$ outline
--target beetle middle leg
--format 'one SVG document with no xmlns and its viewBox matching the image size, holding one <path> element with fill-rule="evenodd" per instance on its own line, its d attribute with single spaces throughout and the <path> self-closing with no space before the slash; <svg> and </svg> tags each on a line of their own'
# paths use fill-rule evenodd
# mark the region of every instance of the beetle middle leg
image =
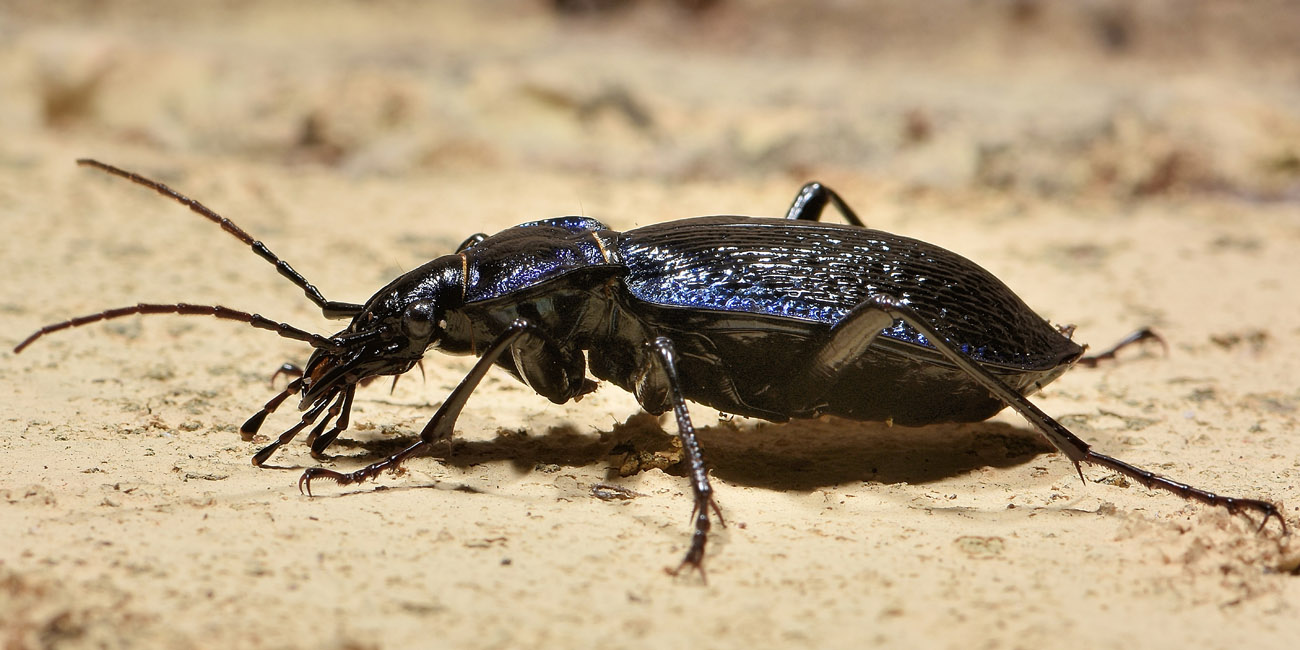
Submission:
<svg viewBox="0 0 1300 650">
<path fill-rule="evenodd" d="M 1174 493 L 1184 498 L 1223 508 L 1234 514 L 1251 511 L 1264 515 L 1260 529 L 1272 518 L 1277 518 L 1285 534 L 1287 526 L 1279 508 L 1269 501 L 1225 496 L 1197 488 L 1162 476 L 1120 460 L 1093 451 L 1090 446 L 957 348 L 911 307 L 890 296 L 873 295 L 837 326 L 829 343 L 815 359 L 812 370 L 831 380 L 836 373 L 836 364 L 843 362 L 845 356 L 865 347 L 886 327 L 895 320 L 901 320 L 925 336 L 940 353 L 996 397 L 1022 415 L 1073 463 L 1082 481 L 1081 461 L 1108 468 L 1137 481 L 1149 489 L 1157 487 Z"/>
<path fill-rule="evenodd" d="M 711 508 L 717 515 L 720 523 L 726 524 L 714 500 L 705 465 L 683 393 L 677 369 L 677 356 L 671 341 L 665 337 L 659 337 L 646 344 L 649 353 L 640 370 L 635 393 L 638 400 L 647 411 L 657 414 L 671 408 L 677 421 L 679 436 L 690 467 L 690 476 L 694 499 L 693 513 L 694 528 L 690 547 L 678 568 L 672 571 L 674 575 L 688 565 L 704 575 L 702 564 L 708 533 L 711 527 L 709 512 Z"/>
</svg>

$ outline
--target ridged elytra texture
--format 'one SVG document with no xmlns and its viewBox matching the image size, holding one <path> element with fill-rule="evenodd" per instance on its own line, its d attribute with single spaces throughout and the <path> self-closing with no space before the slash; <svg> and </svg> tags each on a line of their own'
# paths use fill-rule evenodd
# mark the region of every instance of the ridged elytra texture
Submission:
<svg viewBox="0 0 1300 650">
<path fill-rule="evenodd" d="M 956 253 L 912 238 L 846 225 L 718 216 L 681 220 L 637 229 L 621 234 L 619 251 L 628 271 L 624 282 L 632 294 L 644 301 L 666 306 L 748 312 L 834 324 L 874 293 L 886 293 L 911 305 L 966 352 L 980 362 L 1028 370 L 1044 370 L 1059 365 L 1063 359 L 1077 354 L 1080 348 L 1035 313 L 1013 291 L 986 270 Z M 897 341 L 931 347 L 920 334 L 900 322 L 881 334 Z"/>
</svg>

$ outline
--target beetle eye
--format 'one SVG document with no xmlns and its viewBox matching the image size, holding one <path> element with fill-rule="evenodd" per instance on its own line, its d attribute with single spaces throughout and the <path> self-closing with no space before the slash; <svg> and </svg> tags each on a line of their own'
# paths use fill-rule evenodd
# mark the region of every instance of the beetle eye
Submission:
<svg viewBox="0 0 1300 650">
<path fill-rule="evenodd" d="M 401 321 L 401 326 L 405 334 L 412 339 L 429 339 L 434 334 L 435 310 L 433 303 L 425 301 L 419 301 L 407 306 Z"/>
</svg>

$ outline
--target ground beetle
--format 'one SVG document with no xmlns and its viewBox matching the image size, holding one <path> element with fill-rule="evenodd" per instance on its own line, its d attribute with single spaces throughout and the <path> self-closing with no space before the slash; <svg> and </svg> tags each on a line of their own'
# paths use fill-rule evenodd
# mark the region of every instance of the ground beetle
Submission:
<svg viewBox="0 0 1300 650">
<path fill-rule="evenodd" d="M 303 473 L 298 486 L 308 493 L 317 478 L 348 484 L 363 481 L 452 436 L 455 421 L 475 387 L 494 364 L 556 404 L 575 400 L 597 388 L 593 377 L 629 390 L 650 414 L 674 413 L 694 495 L 694 535 L 681 565 L 700 569 L 715 502 L 686 403 L 689 399 L 729 413 L 776 421 L 825 415 L 906 425 L 981 421 L 1010 405 L 1080 469 L 1081 460 L 1105 467 L 1140 482 L 1235 512 L 1254 511 L 1287 527 L 1278 507 L 1267 501 L 1222 496 L 1162 477 L 1095 451 L 1025 398 L 1082 360 L 1084 348 L 1070 340 L 1070 329 L 1051 326 L 989 272 L 953 252 L 913 239 L 869 229 L 834 191 L 813 182 L 802 189 L 784 219 L 720 216 L 685 219 L 618 232 L 587 216 L 531 221 L 491 236 L 475 234 L 455 250 L 398 277 L 362 304 L 329 301 L 303 276 L 232 222 L 160 183 L 94 160 L 77 161 L 148 187 L 189 207 L 246 244 L 308 295 L 328 318 L 352 320 L 346 328 L 329 338 L 221 305 L 142 304 L 109 310 L 46 326 L 19 343 L 15 352 L 53 331 L 135 314 L 195 314 L 235 320 L 310 344 L 315 349 L 304 368 L 284 367 L 296 377 L 240 429 L 249 440 L 267 416 L 292 395 L 300 393 L 301 420 L 252 457 L 260 466 L 282 445 L 319 420 L 308 438 L 317 457 L 346 429 L 357 385 L 372 378 L 406 373 L 431 349 L 480 358 L 423 429 L 418 442 L 387 458 L 348 474 L 314 466 Z M 832 204 L 849 224 L 819 222 L 826 204 Z"/>
</svg>

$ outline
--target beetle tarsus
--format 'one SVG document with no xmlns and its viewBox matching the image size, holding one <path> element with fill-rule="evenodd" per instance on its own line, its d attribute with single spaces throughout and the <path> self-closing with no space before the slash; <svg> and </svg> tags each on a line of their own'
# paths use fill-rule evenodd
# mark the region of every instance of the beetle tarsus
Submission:
<svg viewBox="0 0 1300 650">
<path fill-rule="evenodd" d="M 704 542 L 700 541 L 697 546 L 696 539 L 700 536 L 698 534 L 692 538 L 692 545 L 685 558 L 674 568 L 665 568 L 666 573 L 675 577 L 680 575 L 684 569 L 692 570 L 698 573 L 702 582 L 707 584 L 707 574 L 703 566 L 704 546 Z"/>
<path fill-rule="evenodd" d="M 323 478 L 332 480 L 341 485 L 347 485 L 358 481 L 350 474 L 346 474 L 320 467 L 312 467 L 306 469 L 300 477 L 298 484 L 301 493 L 309 497 L 313 496 L 311 489 L 311 481 L 317 479 Z"/>
<path fill-rule="evenodd" d="M 1269 501 L 1225 496 L 1197 488 L 1154 473 L 1131 464 L 1093 451 L 1089 451 L 1086 460 L 1093 464 L 1110 469 L 1135 480 L 1148 489 L 1159 488 L 1173 493 L 1185 499 L 1198 501 L 1207 505 L 1226 508 L 1230 514 L 1246 516 L 1244 511 L 1253 511 L 1262 514 L 1264 518 L 1259 527 L 1261 532 L 1271 518 L 1278 519 L 1283 535 L 1288 533 L 1288 527 L 1279 507 Z"/>
<path fill-rule="evenodd" d="M 1169 350 L 1168 343 L 1156 332 L 1150 328 L 1145 327 L 1131 333 L 1121 340 L 1106 350 L 1094 355 L 1089 355 L 1078 359 L 1075 364 L 1086 367 L 1096 367 L 1101 361 L 1108 361 L 1116 359 L 1116 353 L 1135 344 L 1150 342 L 1158 342 L 1162 348 L 1163 352 L 1167 357 Z"/>
</svg>

